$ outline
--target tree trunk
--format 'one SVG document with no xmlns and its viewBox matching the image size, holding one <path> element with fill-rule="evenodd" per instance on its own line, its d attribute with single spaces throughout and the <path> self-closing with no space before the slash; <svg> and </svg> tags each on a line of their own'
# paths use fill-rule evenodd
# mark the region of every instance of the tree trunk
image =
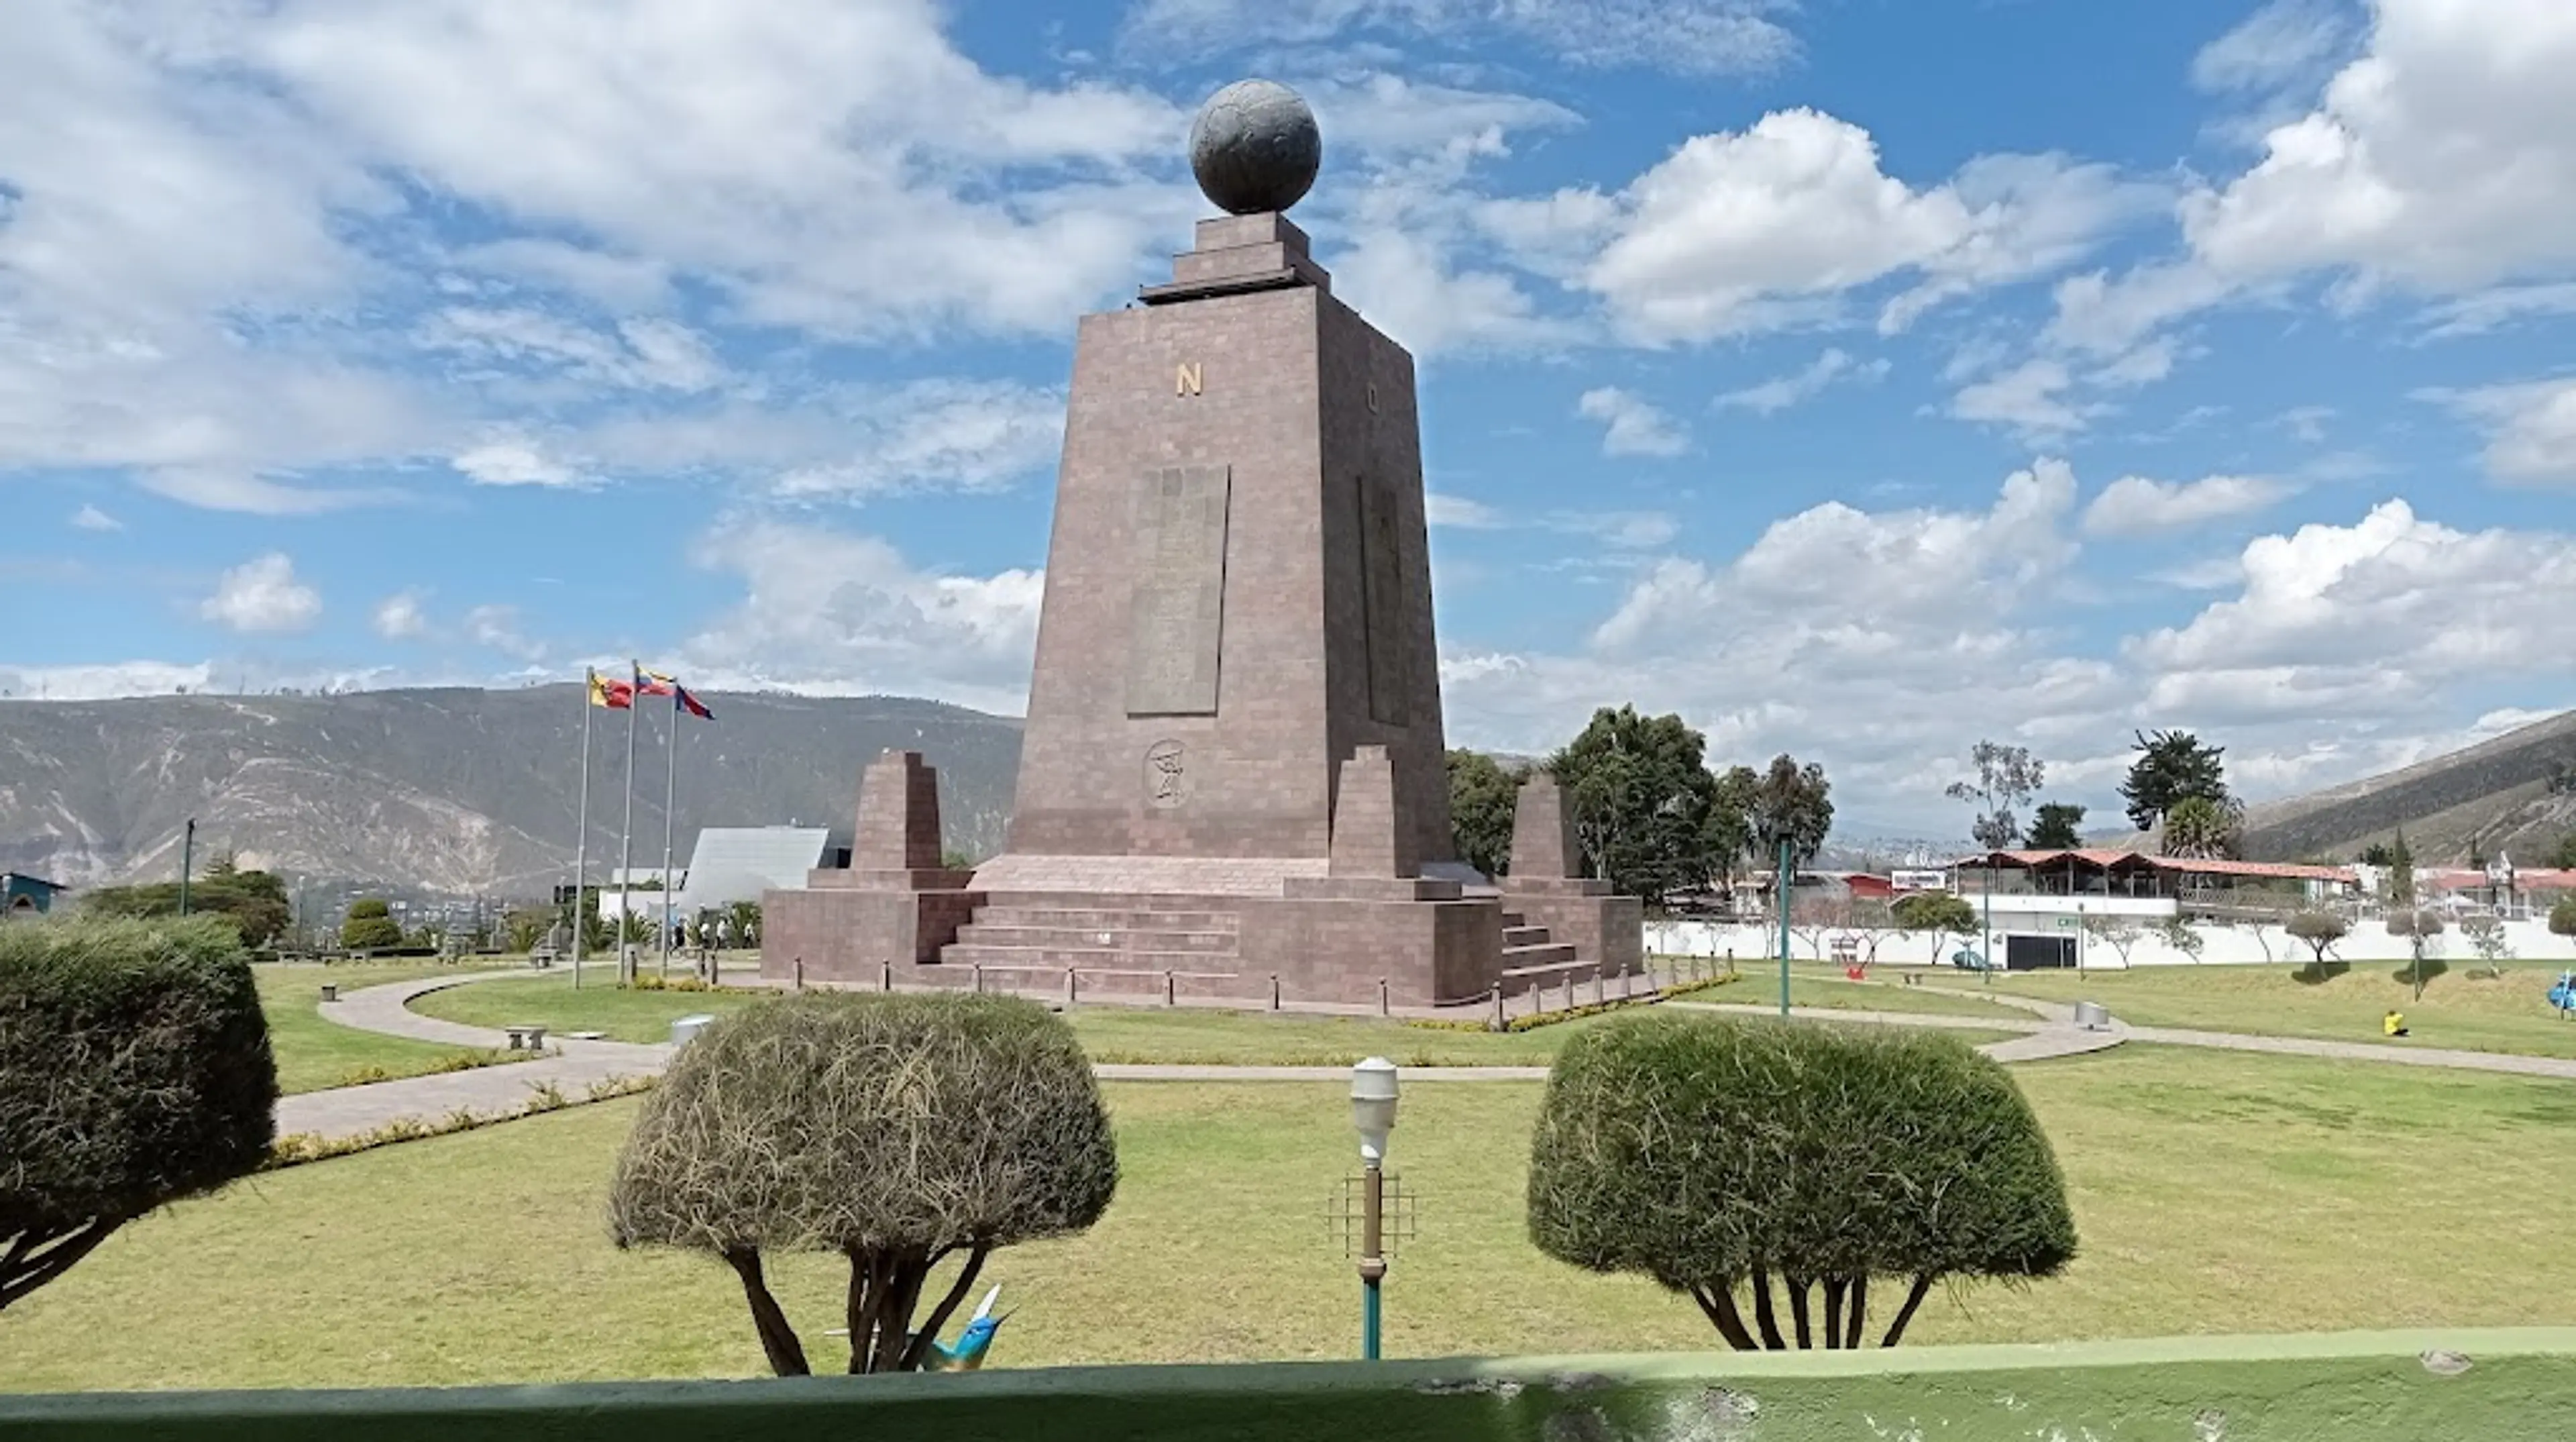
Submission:
<svg viewBox="0 0 2576 1442">
<path fill-rule="evenodd" d="M 20 1233 L 0 1257 L 0 1310 L 57 1278 L 97 1247 L 122 1222 L 103 1218 L 95 1218 L 62 1230 Z"/>
<path fill-rule="evenodd" d="M 914 1371 L 922 1367 L 939 1333 L 975 1283 L 990 1251 L 989 1244 L 978 1243 L 972 1248 L 953 1285 L 936 1306 L 905 1350 L 901 1362 L 901 1370 Z"/>
<path fill-rule="evenodd" d="M 1757 1267 L 1750 1274 L 1752 1298 L 1755 1306 L 1755 1318 L 1763 1344 L 1769 1350 L 1786 1350 L 1786 1345 L 1778 1328 L 1767 1272 Z"/>
<path fill-rule="evenodd" d="M 1843 1345 L 1847 1349 L 1859 1349 L 1862 1345 L 1867 1306 L 1868 1275 L 1864 1273 L 1851 1279 L 1847 1308 L 1848 1312 L 1847 1329 Z"/>
<path fill-rule="evenodd" d="M 801 1344 L 779 1305 L 766 1286 L 759 1251 L 755 1248 L 741 1248 L 728 1251 L 723 1256 L 739 1276 L 764 1353 L 776 1376 L 809 1376 L 810 1370 Z"/>
<path fill-rule="evenodd" d="M 887 1290 L 879 1304 L 875 1353 L 870 1370 L 881 1372 L 901 1370 L 901 1361 L 910 1349 L 909 1323 L 931 1263 L 926 1253 L 915 1248 L 895 1254 L 889 1265 Z"/>
<path fill-rule="evenodd" d="M 1823 1284 L 1823 1298 L 1825 1319 L 1824 1340 L 1826 1349 L 1839 1349 L 1843 1345 L 1844 1323 L 1843 1310 L 1846 1282 L 1839 1278 L 1828 1278 Z"/>
<path fill-rule="evenodd" d="M 1759 1350 L 1759 1346 L 1750 1334 L 1734 1302 L 1731 1283 L 1723 1286 L 1690 1288 L 1691 1294 L 1731 1348 L 1742 1351 Z"/>
<path fill-rule="evenodd" d="M 1892 1348 L 1898 1344 L 1907 1325 L 1926 1296 L 1935 1279 L 1934 1274 L 1927 1273 L 1916 1276 L 1900 1310 L 1880 1343 L 1881 1348 Z"/>
<path fill-rule="evenodd" d="M 1784 1276 L 1789 1296 L 1797 1345 L 1802 1351 L 1813 1346 L 1810 1325 L 1809 1283 L 1805 1279 L 1793 1276 Z"/>
</svg>

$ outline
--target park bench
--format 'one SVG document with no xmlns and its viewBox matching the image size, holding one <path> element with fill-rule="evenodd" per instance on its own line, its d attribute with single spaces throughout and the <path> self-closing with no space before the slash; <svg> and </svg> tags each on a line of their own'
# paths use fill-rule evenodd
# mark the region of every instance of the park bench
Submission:
<svg viewBox="0 0 2576 1442">
<path fill-rule="evenodd" d="M 514 1051 L 521 1050 L 535 1051 L 542 1050 L 547 1028 L 540 1024 L 510 1024 L 503 1027 L 508 1039 L 507 1049 Z"/>
<path fill-rule="evenodd" d="M 551 969 L 557 960 L 557 951 L 551 946 L 541 944 L 529 953 L 529 965 L 536 969 Z"/>
</svg>

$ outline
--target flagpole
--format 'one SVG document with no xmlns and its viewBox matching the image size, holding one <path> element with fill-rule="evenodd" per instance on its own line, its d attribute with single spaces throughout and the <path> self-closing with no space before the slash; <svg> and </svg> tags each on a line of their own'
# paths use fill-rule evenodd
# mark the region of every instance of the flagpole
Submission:
<svg viewBox="0 0 2576 1442">
<path fill-rule="evenodd" d="M 666 774 L 665 835 L 662 864 L 662 901 L 659 937 L 659 962 L 661 974 L 667 979 L 672 910 L 673 825 L 676 777 L 676 758 L 681 715 L 677 681 L 671 683 L 673 694 L 668 721 L 669 751 Z"/>
<path fill-rule="evenodd" d="M 585 667 L 585 679 L 580 698 L 583 719 L 580 750 L 580 774 L 574 886 L 574 895 L 568 912 L 572 929 L 572 985 L 577 991 L 581 986 L 585 926 L 582 911 L 586 880 L 587 811 L 589 796 L 593 695 L 596 679 L 595 668 Z"/>
<path fill-rule="evenodd" d="M 631 886 L 631 829 L 634 794 L 634 754 L 636 730 L 636 712 L 640 707 L 640 687 L 634 684 L 640 677 L 640 663 L 630 661 L 629 721 L 626 750 L 624 817 L 621 828 L 620 866 L 618 878 L 620 905 L 617 933 L 620 983 L 625 984 L 633 980 L 626 970 L 627 947 L 626 936 Z"/>
</svg>

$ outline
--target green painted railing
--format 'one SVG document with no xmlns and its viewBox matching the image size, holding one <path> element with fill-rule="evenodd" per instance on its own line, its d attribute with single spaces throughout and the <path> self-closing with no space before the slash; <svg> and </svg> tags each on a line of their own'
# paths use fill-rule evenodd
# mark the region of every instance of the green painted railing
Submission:
<svg viewBox="0 0 2576 1442">
<path fill-rule="evenodd" d="M 2576 1435 L 2576 1328 L 2234 1338 L 1831 1353 L 1005 1370 L 966 1375 L 562 1385 L 487 1389 L 0 1396 L 0 1438 L 206 1442 L 499 1442 L 719 1442 L 840 1437 L 874 1442 L 1328 1442 L 1848 1442 L 1984 1442 L 1989 1439 L 2209 1442 L 2562 1442 Z"/>
</svg>

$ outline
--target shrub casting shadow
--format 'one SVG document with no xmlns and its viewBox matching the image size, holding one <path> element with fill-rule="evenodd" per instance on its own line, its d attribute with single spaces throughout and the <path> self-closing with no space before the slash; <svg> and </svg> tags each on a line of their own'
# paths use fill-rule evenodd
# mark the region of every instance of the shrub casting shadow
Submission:
<svg viewBox="0 0 2576 1442">
<path fill-rule="evenodd" d="M 2311 961 L 2296 968 L 2292 974 L 2294 980 L 2305 985 L 2321 985 L 2350 971 L 2350 962 L 2341 960 L 2329 960 L 2322 962 Z"/>
</svg>

